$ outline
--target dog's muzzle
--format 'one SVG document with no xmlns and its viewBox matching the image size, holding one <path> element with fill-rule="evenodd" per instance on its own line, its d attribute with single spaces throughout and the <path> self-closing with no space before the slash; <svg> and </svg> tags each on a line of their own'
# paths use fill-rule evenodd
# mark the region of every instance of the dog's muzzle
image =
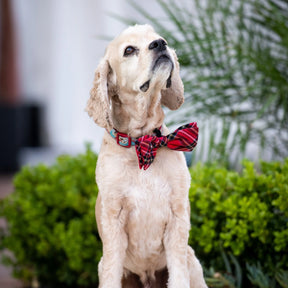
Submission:
<svg viewBox="0 0 288 288">
<path fill-rule="evenodd" d="M 171 72 L 169 78 L 167 79 L 166 88 L 172 87 L 171 86 L 171 78 L 172 72 L 174 68 L 174 64 L 168 52 L 167 51 L 167 43 L 162 39 L 158 39 L 153 41 L 149 44 L 148 49 L 153 51 L 155 54 L 154 60 L 152 66 L 152 73 L 154 73 L 156 69 L 162 65 L 171 65 Z M 140 85 L 140 91 L 145 92 L 149 89 L 150 85 L 150 80 L 152 79 L 148 79 L 141 87 Z"/>
</svg>

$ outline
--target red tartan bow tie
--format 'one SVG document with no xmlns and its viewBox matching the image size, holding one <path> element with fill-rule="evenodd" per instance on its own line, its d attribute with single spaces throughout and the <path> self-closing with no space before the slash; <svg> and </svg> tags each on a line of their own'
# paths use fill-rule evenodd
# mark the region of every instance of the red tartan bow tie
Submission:
<svg viewBox="0 0 288 288">
<path fill-rule="evenodd" d="M 172 133 L 166 136 L 145 135 L 139 138 L 135 141 L 135 147 L 139 162 L 139 167 L 141 170 L 143 166 L 145 171 L 151 165 L 153 161 L 156 156 L 157 149 L 161 147 L 166 146 L 170 149 L 180 151 L 192 151 L 197 144 L 198 136 L 198 131 L 197 122 L 192 122 L 194 123 L 187 124 L 180 127 Z"/>
</svg>

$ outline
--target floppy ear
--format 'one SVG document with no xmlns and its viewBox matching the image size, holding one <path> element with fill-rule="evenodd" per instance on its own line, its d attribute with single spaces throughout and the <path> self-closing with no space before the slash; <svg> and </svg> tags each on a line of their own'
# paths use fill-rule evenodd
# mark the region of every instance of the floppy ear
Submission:
<svg viewBox="0 0 288 288">
<path fill-rule="evenodd" d="M 171 79 L 171 83 L 169 78 L 167 82 L 167 88 L 162 90 L 161 93 L 162 97 L 161 100 L 161 104 L 167 107 L 171 110 L 175 110 L 179 108 L 184 102 L 184 88 L 183 83 L 180 77 L 180 71 L 178 59 L 176 54 L 174 50 L 171 50 L 172 54 L 174 58 L 174 69 L 172 73 Z"/>
<path fill-rule="evenodd" d="M 95 123 L 104 128 L 109 129 L 113 126 L 112 121 L 109 104 L 109 100 L 107 82 L 109 72 L 111 68 L 107 60 L 103 58 L 100 62 L 96 70 L 92 89 L 90 91 L 90 97 L 87 103 L 86 110 L 91 118 L 92 117 Z"/>
</svg>

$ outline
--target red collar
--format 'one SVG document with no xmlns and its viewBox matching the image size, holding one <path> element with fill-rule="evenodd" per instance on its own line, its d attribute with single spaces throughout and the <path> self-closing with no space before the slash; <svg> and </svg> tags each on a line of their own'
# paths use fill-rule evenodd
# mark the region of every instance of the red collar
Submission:
<svg viewBox="0 0 288 288">
<path fill-rule="evenodd" d="M 135 146 L 135 141 L 139 138 L 130 137 L 128 134 L 122 133 L 113 128 L 109 133 L 108 129 L 107 132 L 115 139 L 116 139 L 118 145 L 125 148 L 130 148 L 131 146 Z M 158 129 L 159 128 L 154 129 L 153 134 L 159 137 L 160 135 L 161 137 L 161 130 L 162 126 Z"/>
<path fill-rule="evenodd" d="M 118 145 L 119 145 L 126 148 L 130 148 L 131 146 L 135 146 L 135 142 L 137 139 L 138 138 L 133 138 L 131 137 L 127 134 L 119 132 L 115 129 L 114 128 L 108 133 L 115 139 L 116 139 Z"/>
</svg>

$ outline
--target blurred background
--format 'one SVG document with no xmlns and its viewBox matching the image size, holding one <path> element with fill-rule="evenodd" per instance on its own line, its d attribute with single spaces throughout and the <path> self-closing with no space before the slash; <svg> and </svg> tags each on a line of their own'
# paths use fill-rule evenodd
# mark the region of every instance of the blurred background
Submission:
<svg viewBox="0 0 288 288">
<path fill-rule="evenodd" d="M 88 0 L 84 2 L 75 0 L 67 1 L 1 0 L 1 21 L 0 122 L 1 128 L 0 171 L 14 171 L 25 164 L 52 163 L 56 156 L 63 153 L 76 153 L 83 150 L 85 141 L 91 143 L 94 150 L 99 151 L 103 130 L 96 126 L 84 111 L 93 79 L 93 74 L 108 42 L 129 25 L 136 23 L 149 23 L 168 40 L 169 45 L 176 49 L 182 70 L 186 101 L 182 109 L 172 113 L 167 112 L 167 124 L 171 126 L 191 121 L 198 121 L 201 133 L 198 148 L 195 153 L 194 161 L 216 161 L 238 168 L 243 156 L 252 160 L 277 160 L 287 156 L 288 139 L 287 130 L 288 121 L 287 78 L 287 3 L 281 0 L 213 1 L 183 0 L 178 3 L 171 1 L 146 1 L 144 6 L 134 1 L 106 1 Z"/>
<path fill-rule="evenodd" d="M 180 110 L 172 113 L 167 112 L 167 124 L 171 126 L 197 120 L 201 132 L 198 148 L 194 153 L 194 161 L 220 162 L 231 167 L 238 167 L 243 157 L 254 161 L 283 159 L 288 154 L 287 115 L 288 108 L 287 91 L 287 28 L 287 3 L 282 0 L 211 1 L 183 0 L 178 3 L 173 1 L 147 0 L 143 6 L 134 1 L 116 0 L 102 1 L 92 0 L 74 1 L 1 0 L 0 99 L 0 125 L 1 130 L 0 171 L 15 171 L 24 164 L 52 163 L 57 155 L 65 153 L 76 153 L 83 150 L 85 141 L 91 143 L 94 150 L 99 151 L 103 130 L 96 126 L 84 111 L 93 79 L 93 74 L 108 42 L 129 25 L 136 23 L 149 23 L 168 40 L 169 45 L 177 50 L 185 91 L 186 102 Z"/>
<path fill-rule="evenodd" d="M 0 249 L 1 253 L 9 248 L 15 256 L 8 253 L 5 264 L 12 266 L 14 275 L 29 282 L 32 287 L 38 287 L 37 277 L 44 282 L 54 280 L 71 287 L 87 287 L 97 282 L 95 259 L 101 258 L 101 242 L 96 230 L 93 211 L 97 189 L 94 179 L 95 164 L 103 133 L 84 111 L 96 68 L 108 43 L 128 25 L 150 23 L 177 53 L 181 67 L 181 75 L 185 88 L 185 103 L 177 112 L 166 111 L 166 124 L 172 128 L 188 122 L 197 121 L 200 131 L 197 149 L 187 156 L 194 187 L 190 192 L 192 208 L 191 221 L 195 228 L 189 243 L 196 246 L 209 272 L 212 287 L 287 287 L 288 279 L 287 261 L 288 217 L 288 185 L 287 181 L 288 165 L 288 6 L 287 0 L 147 0 L 141 4 L 135 0 L 0 0 L 0 201 L 0 214 L 10 222 L 10 227 L 0 218 Z M 0 288 L 23 287 L 22 283 L 11 279 L 9 270 L 0 265 Z M 24 165 L 37 166 L 23 169 L 16 175 L 13 188 L 12 181 L 14 176 Z"/>
</svg>

